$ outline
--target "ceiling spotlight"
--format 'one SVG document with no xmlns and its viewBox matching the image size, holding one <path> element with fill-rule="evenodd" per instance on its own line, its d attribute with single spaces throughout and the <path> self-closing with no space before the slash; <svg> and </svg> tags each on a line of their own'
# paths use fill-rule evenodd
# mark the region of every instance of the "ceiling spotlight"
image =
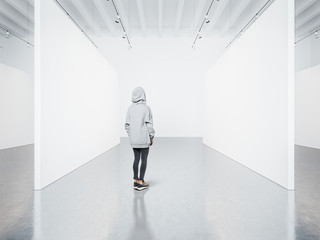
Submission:
<svg viewBox="0 0 320 240">
<path fill-rule="evenodd" d="M 202 38 L 201 33 L 201 31 L 205 23 L 208 23 L 206 24 L 210 23 L 209 14 L 212 6 L 215 0 L 211 0 L 211 3 L 207 11 L 206 10 L 206 15 L 204 17 L 204 19 L 203 19 L 197 34 L 195 37 L 192 47 L 193 49 L 194 47 L 194 46 L 197 40 Z"/>
<path fill-rule="evenodd" d="M 319 38 L 318 29 L 315 33 L 315 39 L 318 39 Z"/>
<path fill-rule="evenodd" d="M 128 47 L 129 49 L 132 48 L 131 45 L 131 43 L 127 34 L 126 35 L 125 25 L 124 27 L 123 22 L 120 17 L 119 12 L 115 3 L 115 0 L 111 0 L 113 6 L 116 14 L 116 19 L 114 19 L 115 23 L 120 24 L 123 31 L 122 37 L 124 40 L 125 38 L 128 43 Z"/>
<path fill-rule="evenodd" d="M 9 31 L 6 31 L 6 38 L 9 38 L 10 36 L 10 35 Z"/>
<path fill-rule="evenodd" d="M 27 47 L 30 47 L 30 43 L 28 41 L 27 43 Z"/>
</svg>

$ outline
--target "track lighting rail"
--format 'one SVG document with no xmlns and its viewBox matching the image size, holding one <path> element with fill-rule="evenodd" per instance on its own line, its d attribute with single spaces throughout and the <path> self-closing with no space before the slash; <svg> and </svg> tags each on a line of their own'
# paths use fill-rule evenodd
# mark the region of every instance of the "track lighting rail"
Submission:
<svg viewBox="0 0 320 240">
<path fill-rule="evenodd" d="M 119 12 L 115 3 L 114 0 L 111 0 L 112 3 L 118 18 L 116 21 L 118 24 L 119 22 L 122 28 L 123 32 L 123 35 L 124 33 L 123 38 L 125 38 L 127 40 L 129 47 L 129 48 L 133 48 L 132 47 L 130 40 L 128 36 L 125 28 L 121 19 Z M 108 1 L 110 0 L 106 0 Z"/>
<path fill-rule="evenodd" d="M 35 46 L 28 41 L 24 39 L 20 36 L 12 31 L 11 31 L 8 29 L 0 25 L 0 29 L 4 30 L 6 32 L 6 36 L 5 37 L 9 38 L 10 36 L 11 35 L 26 43 L 28 47 L 30 46 L 34 47 Z"/>
<path fill-rule="evenodd" d="M 204 23 L 209 23 L 210 21 L 209 19 L 208 21 L 208 16 L 213 4 L 215 0 L 212 0 L 209 7 L 203 20 L 201 25 L 193 42 L 192 47 L 193 48 L 195 48 L 196 41 L 200 38 L 202 38 L 202 36 L 200 34 L 202 30 Z M 216 0 L 218 1 L 220 0 Z"/>
<path fill-rule="evenodd" d="M 273 0 L 268 0 L 259 10 L 249 21 L 238 33 L 229 43 L 226 47 L 227 48 L 229 48 L 233 43 L 238 38 L 255 22 L 257 18 L 259 18 L 264 11 L 275 1 Z"/>
<path fill-rule="evenodd" d="M 58 5 L 63 11 L 70 19 L 79 29 L 88 39 L 97 49 L 97 45 L 94 42 L 88 35 L 80 26 L 73 18 L 68 12 L 60 3 L 58 0 L 55 0 L 55 1 Z"/>
<path fill-rule="evenodd" d="M 319 28 L 315 30 L 303 37 L 296 41 L 295 44 L 296 44 L 311 36 L 311 35 L 315 35 L 316 40 L 318 37 L 319 39 L 320 32 L 320 28 Z"/>
</svg>

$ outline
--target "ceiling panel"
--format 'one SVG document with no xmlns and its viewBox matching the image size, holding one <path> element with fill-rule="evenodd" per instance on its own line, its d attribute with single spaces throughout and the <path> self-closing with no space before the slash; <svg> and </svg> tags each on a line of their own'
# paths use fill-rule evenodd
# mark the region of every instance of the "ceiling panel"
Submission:
<svg viewBox="0 0 320 240">
<path fill-rule="evenodd" d="M 118 9 L 121 19 L 129 37 L 135 37 L 172 36 L 176 37 L 183 36 L 191 37 L 196 35 L 212 0 L 113 0 Z M 113 37 L 123 37 L 123 32 L 121 25 L 116 22 L 117 16 L 111 0 L 58 0 L 74 19 L 89 36 L 100 37 L 112 36 Z M 226 35 L 233 35 L 240 31 L 245 24 L 252 18 L 259 9 L 268 0 L 214 0 L 211 10 L 208 16 L 209 22 L 203 26 L 202 35 L 206 37 L 220 37 Z M 8 31 L 26 41 L 32 42 L 33 36 L 34 15 L 33 0 L 0 0 L 0 26 L 3 31 Z M 320 28 L 320 0 L 295 0 L 296 6 L 296 40 L 303 38 Z"/>
<path fill-rule="evenodd" d="M 33 18 L 34 13 L 33 2 L 32 0 L 0 0 L 0 27 L 2 32 L 5 32 L 5 34 L 0 34 L 0 37 L 5 37 L 9 39 L 14 36 L 15 36 L 23 40 L 32 44 L 33 42 L 34 23 L 33 22 L 34 16 Z"/>
<path fill-rule="evenodd" d="M 295 0 L 296 8 L 296 41 L 299 41 L 310 35 L 312 35 L 316 30 L 320 30 L 320 0 Z"/>
</svg>

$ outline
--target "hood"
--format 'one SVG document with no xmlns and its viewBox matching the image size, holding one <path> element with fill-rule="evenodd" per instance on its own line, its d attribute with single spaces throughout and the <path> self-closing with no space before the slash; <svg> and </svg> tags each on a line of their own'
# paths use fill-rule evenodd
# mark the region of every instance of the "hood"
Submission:
<svg viewBox="0 0 320 240">
<path fill-rule="evenodd" d="M 132 102 L 135 103 L 140 102 L 138 101 L 146 102 L 146 95 L 144 89 L 140 87 L 138 87 L 134 89 L 132 95 Z"/>
</svg>

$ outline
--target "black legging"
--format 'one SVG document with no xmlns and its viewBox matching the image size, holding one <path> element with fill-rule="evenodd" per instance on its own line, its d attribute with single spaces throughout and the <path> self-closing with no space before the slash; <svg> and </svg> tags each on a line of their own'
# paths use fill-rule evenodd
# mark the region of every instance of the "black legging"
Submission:
<svg viewBox="0 0 320 240">
<path fill-rule="evenodd" d="M 134 154 L 134 161 L 133 165 L 134 179 L 144 180 L 144 177 L 147 165 L 147 159 L 149 151 L 149 148 L 133 148 Z M 140 177 L 138 177 L 138 170 L 140 158 L 141 155 Z"/>
</svg>

